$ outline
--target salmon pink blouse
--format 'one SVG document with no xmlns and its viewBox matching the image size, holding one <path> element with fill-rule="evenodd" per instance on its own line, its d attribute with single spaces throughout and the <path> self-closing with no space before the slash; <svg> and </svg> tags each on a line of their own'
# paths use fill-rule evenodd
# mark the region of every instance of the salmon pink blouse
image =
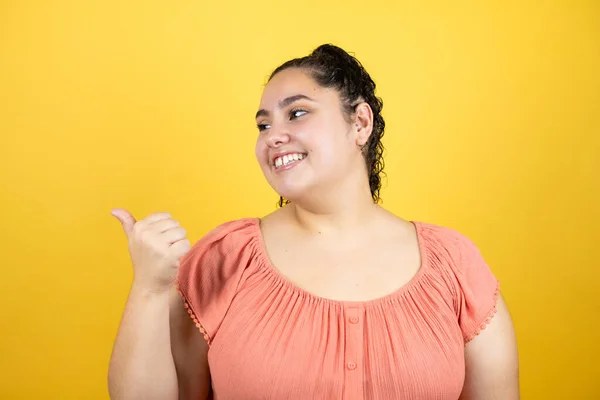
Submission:
<svg viewBox="0 0 600 400">
<path fill-rule="evenodd" d="M 319 399 L 336 400 L 383 399 L 456 400 L 461 392 L 465 376 L 464 347 L 493 317 L 499 292 L 499 283 L 473 243 L 463 235 L 451 229 L 414 221 L 418 235 L 422 264 L 414 279 L 393 293 L 370 301 L 337 301 L 316 296 L 286 280 L 270 263 L 263 241 L 258 218 L 246 218 L 224 223 L 199 240 L 181 262 L 177 285 L 188 312 L 209 345 L 208 356 L 212 386 L 212 395 L 215 400 Z"/>
</svg>

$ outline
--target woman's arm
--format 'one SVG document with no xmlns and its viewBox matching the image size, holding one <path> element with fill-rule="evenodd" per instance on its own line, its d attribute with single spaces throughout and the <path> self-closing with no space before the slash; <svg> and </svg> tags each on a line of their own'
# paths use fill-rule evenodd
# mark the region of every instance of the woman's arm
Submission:
<svg viewBox="0 0 600 400">
<path fill-rule="evenodd" d="M 110 398 L 114 400 L 150 400 L 154 399 L 169 400 L 177 400 L 178 393 L 176 372 L 171 351 L 169 327 L 169 292 L 159 293 L 150 292 L 138 287 L 134 284 L 130 292 L 114 345 L 108 373 L 108 386 Z"/>
<path fill-rule="evenodd" d="M 171 294 L 170 303 L 170 317 L 171 347 L 177 375 L 179 395 L 179 400 L 200 399 L 206 399 L 208 395 L 210 387 L 210 376 L 207 356 L 208 350 L 208 346 L 207 342 L 197 328 L 184 307 L 182 299 L 177 291 L 173 290 Z"/>
<path fill-rule="evenodd" d="M 183 257 L 190 252 L 190 244 L 186 237 L 186 232 L 169 213 L 154 213 L 138 222 L 128 210 L 115 209 L 110 213 L 120 221 L 128 240 L 128 247 L 134 271 L 134 279 L 113 348 L 108 373 L 108 387 L 111 400 L 156 400 L 198 399 L 205 398 L 209 388 L 207 356 L 208 347 L 186 311 L 175 284 Z"/>
<path fill-rule="evenodd" d="M 131 290 L 115 343 L 110 363 L 108 379 L 110 397 L 114 400 L 150 400 L 154 399 L 169 400 L 205 399 L 208 395 L 210 383 L 207 358 L 208 345 L 185 310 L 183 303 L 176 290 L 159 294 L 142 291 L 134 286 Z"/>
<path fill-rule="evenodd" d="M 519 386 L 519 374 L 517 344 L 512 321 L 506 304 L 501 294 L 498 299 L 497 311 L 487 327 L 483 330 L 471 341 L 465 347 L 466 377 L 460 400 L 516 400 L 520 399 Z"/>
</svg>

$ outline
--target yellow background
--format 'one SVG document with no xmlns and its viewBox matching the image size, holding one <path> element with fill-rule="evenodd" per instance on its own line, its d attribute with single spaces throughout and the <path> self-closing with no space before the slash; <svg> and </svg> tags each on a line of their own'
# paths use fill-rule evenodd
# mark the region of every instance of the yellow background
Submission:
<svg viewBox="0 0 600 400">
<path fill-rule="evenodd" d="M 384 102 L 387 183 L 383 191 L 384 206 L 406 218 L 450 226 L 473 238 L 500 280 L 514 317 L 520 348 L 523 399 L 600 399 L 600 320 L 598 243 L 600 218 L 600 3 L 596 1 L 482 2 L 330 1 L 317 0 L 212 2 L 202 1 L 0 1 L 0 234 L 2 273 L 0 280 L 0 399 L 107 399 L 106 374 L 111 348 L 131 279 L 131 270 L 123 231 L 109 213 L 112 207 L 127 207 L 139 218 L 156 211 L 169 211 L 185 225 L 192 240 L 226 220 L 273 211 L 277 197 L 265 183 L 254 158 L 255 128 L 253 118 L 267 74 L 287 58 L 304 55 L 321 43 L 333 42 L 356 54 L 375 79 Z"/>
</svg>

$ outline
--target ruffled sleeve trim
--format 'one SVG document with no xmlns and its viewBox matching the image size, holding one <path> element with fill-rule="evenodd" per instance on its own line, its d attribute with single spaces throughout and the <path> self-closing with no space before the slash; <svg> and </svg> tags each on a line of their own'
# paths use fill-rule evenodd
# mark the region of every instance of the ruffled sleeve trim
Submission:
<svg viewBox="0 0 600 400">
<path fill-rule="evenodd" d="M 177 280 L 175 284 L 178 293 L 183 303 L 183 305 L 196 327 L 203 336 L 209 346 L 213 345 L 212 344 L 212 339 L 199 321 L 191 307 L 189 303 L 187 298 L 180 288 L 179 280 Z"/>
<path fill-rule="evenodd" d="M 465 335 L 464 340 L 465 346 L 483 331 L 490 323 L 496 314 L 497 312 L 497 307 L 500 291 L 500 284 L 498 280 L 494 294 L 494 304 L 482 322 L 472 331 L 469 334 Z"/>
</svg>

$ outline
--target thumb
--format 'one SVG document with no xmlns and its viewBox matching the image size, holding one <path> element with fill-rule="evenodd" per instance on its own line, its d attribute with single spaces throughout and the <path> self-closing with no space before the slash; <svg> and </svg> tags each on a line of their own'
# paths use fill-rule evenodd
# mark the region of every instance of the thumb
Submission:
<svg viewBox="0 0 600 400">
<path fill-rule="evenodd" d="M 114 209 L 111 211 L 111 215 L 118 219 L 121 224 L 128 238 L 133 230 L 134 224 L 135 226 L 136 221 L 132 214 L 126 210 L 122 209 Z"/>
</svg>

